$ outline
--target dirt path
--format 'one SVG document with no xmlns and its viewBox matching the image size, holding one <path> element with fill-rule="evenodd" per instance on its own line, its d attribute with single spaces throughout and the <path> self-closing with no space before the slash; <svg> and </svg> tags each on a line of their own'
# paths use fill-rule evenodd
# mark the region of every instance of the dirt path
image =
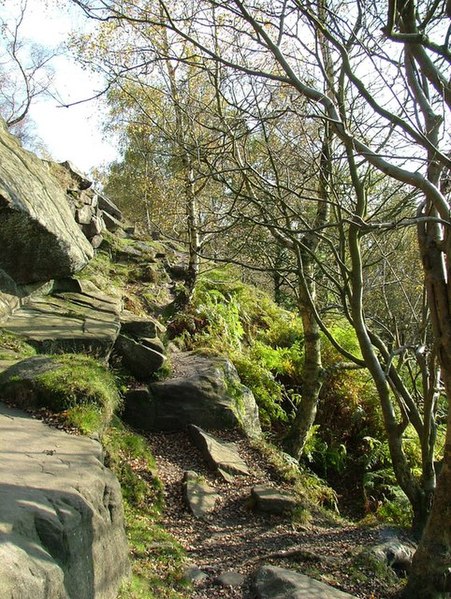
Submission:
<svg viewBox="0 0 451 599">
<path fill-rule="evenodd" d="M 192 445 L 186 433 L 166 434 L 159 433 L 148 436 L 158 465 L 159 475 L 165 487 L 166 508 L 164 525 L 181 543 L 186 550 L 191 563 L 207 574 L 208 578 L 196 584 L 193 599 L 220 598 L 251 599 L 250 581 L 252 574 L 262 564 L 273 564 L 288 568 L 294 568 L 363 599 L 393 599 L 395 589 L 351 564 L 353 556 L 362 548 L 381 542 L 380 529 L 316 522 L 301 527 L 279 517 L 255 514 L 250 508 L 249 500 L 252 487 L 260 483 L 268 483 L 280 487 L 281 481 L 272 467 L 244 440 L 227 434 L 226 439 L 238 442 L 241 456 L 253 470 L 251 476 L 236 477 L 233 483 L 226 483 L 207 469 L 199 452 Z M 196 520 L 185 508 L 182 495 L 182 478 L 185 470 L 194 470 L 219 492 L 221 497 L 216 509 L 205 521 Z M 246 576 L 244 584 L 237 587 L 222 587 L 216 580 L 219 574 L 231 570 Z"/>
</svg>

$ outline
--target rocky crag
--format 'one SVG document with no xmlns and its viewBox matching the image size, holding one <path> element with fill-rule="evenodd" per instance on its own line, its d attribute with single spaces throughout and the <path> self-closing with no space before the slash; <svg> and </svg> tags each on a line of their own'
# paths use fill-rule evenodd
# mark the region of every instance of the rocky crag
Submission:
<svg viewBox="0 0 451 599">
<path fill-rule="evenodd" d="M 107 364 L 112 361 L 129 373 L 130 389 L 125 394 L 125 418 L 145 430 L 178 430 L 191 424 L 216 428 L 240 428 L 247 434 L 259 434 L 258 412 L 252 395 L 242 384 L 228 359 L 210 359 L 188 354 L 178 354 L 179 370 L 173 381 L 151 382 L 152 376 L 166 361 L 164 327 L 149 313 L 162 307 L 153 289 L 166 286 L 166 302 L 171 301 L 171 271 L 183 271 L 183 256 L 172 247 L 136 238 L 133 227 L 124 222 L 120 209 L 93 188 L 92 183 L 69 163 L 57 164 L 41 160 L 22 148 L 0 123 L 0 332 L 24 339 L 38 354 L 28 358 L 11 348 L 0 347 L 0 399 L 25 410 L 40 408 L 44 401 L 35 380 L 43 373 L 59 366 L 52 356 L 63 353 L 91 354 Z M 99 442 L 58 432 L 1 403 L 0 444 L 2 455 L 2 475 L 0 508 L 2 557 L 0 561 L 0 593 L 2 597 L 82 598 L 113 598 L 129 568 L 119 486 L 113 475 L 103 464 L 103 452 Z M 129 298 L 107 293 L 96 285 L 96 272 L 86 279 L 82 271 L 99 251 L 121 265 L 151 287 L 147 297 L 149 310 L 135 310 Z M 157 281 L 152 267 L 153 263 L 163 276 Z"/>
</svg>

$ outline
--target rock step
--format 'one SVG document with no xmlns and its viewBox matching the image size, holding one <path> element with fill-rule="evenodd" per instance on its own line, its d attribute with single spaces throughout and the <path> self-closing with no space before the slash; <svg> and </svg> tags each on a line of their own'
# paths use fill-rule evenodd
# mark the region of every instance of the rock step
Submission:
<svg viewBox="0 0 451 599">
<path fill-rule="evenodd" d="M 187 507 L 194 517 L 200 519 L 204 518 L 213 511 L 220 496 L 207 482 L 194 471 L 185 471 L 183 479 L 183 494 Z"/>
<path fill-rule="evenodd" d="M 249 468 L 239 454 L 235 443 L 226 443 L 218 440 L 195 425 L 189 425 L 188 429 L 191 438 L 194 444 L 201 452 L 208 464 L 213 468 L 226 480 L 232 482 L 235 475 L 249 475 Z"/>
<path fill-rule="evenodd" d="M 109 599 L 116 596 L 121 579 L 129 573 L 128 550 L 124 529 L 120 486 L 113 474 L 103 466 L 103 452 L 100 444 L 86 437 L 68 435 L 5 405 L 0 402 L 0 481 L 0 598 L 40 599 L 71 597 Z"/>
<path fill-rule="evenodd" d="M 253 506 L 258 511 L 273 514 L 286 514 L 292 512 L 299 504 L 299 502 L 293 494 L 283 491 L 268 485 L 258 485 L 253 488 L 251 493 Z"/>
<path fill-rule="evenodd" d="M 294 571 L 274 566 L 262 566 L 257 573 L 254 584 L 257 599 L 356 599 L 354 595 L 351 595 L 312 578 Z"/>
<path fill-rule="evenodd" d="M 108 358 L 112 350 L 119 331 L 119 316 L 120 302 L 111 298 L 108 301 L 90 293 L 62 293 L 55 296 L 48 296 L 31 299 L 28 304 L 15 312 L 0 325 L 6 331 L 20 336 L 33 345 L 40 351 L 49 353 L 74 352 L 93 354 L 100 357 Z"/>
</svg>

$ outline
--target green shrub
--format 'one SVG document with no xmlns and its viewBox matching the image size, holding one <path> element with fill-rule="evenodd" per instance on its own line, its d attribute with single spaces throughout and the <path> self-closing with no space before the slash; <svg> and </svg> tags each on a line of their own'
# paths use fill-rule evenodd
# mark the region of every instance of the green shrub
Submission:
<svg viewBox="0 0 451 599">
<path fill-rule="evenodd" d="M 280 422 L 285 422 L 287 419 L 287 415 L 280 405 L 283 397 L 283 386 L 275 380 L 271 372 L 246 354 L 236 352 L 232 355 L 232 359 L 236 367 L 242 383 L 248 387 L 253 393 L 259 408 L 261 424 L 265 427 L 270 427 L 271 423 Z"/>
<path fill-rule="evenodd" d="M 333 443 L 329 445 L 320 435 L 320 425 L 315 424 L 310 429 L 304 449 L 304 455 L 310 463 L 314 464 L 317 471 L 319 470 L 326 478 L 330 471 L 341 473 L 345 470 L 347 464 L 348 456 L 346 446 L 342 443 L 339 444 Z"/>
<path fill-rule="evenodd" d="M 301 321 L 297 316 L 277 306 L 267 294 L 240 281 L 237 272 L 230 267 L 210 271 L 199 277 L 190 306 L 182 313 L 177 314 L 169 324 L 168 333 L 184 350 L 208 351 L 209 353 L 226 355 L 232 359 L 243 383 L 253 392 L 260 410 L 262 425 L 268 428 L 277 423 L 286 422 L 289 418 L 285 406 L 291 413 L 292 405 L 287 388 L 294 388 L 299 384 L 303 350 Z"/>
<path fill-rule="evenodd" d="M 411 528 L 413 517 L 412 507 L 406 496 L 398 486 L 394 485 L 391 489 L 389 500 L 386 498 L 378 508 L 376 512 L 376 517 L 384 522 L 407 528 Z"/>
</svg>

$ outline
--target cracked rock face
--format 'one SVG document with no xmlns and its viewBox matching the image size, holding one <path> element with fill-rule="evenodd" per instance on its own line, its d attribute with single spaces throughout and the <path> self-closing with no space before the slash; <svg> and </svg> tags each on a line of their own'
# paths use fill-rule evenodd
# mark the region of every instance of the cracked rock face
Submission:
<svg viewBox="0 0 451 599">
<path fill-rule="evenodd" d="M 65 193 L 50 173 L 45 163 L 31 153 L 23 149 L 15 138 L 9 134 L 3 121 L 0 119 L 0 221 L 2 225 L 0 229 L 0 267 L 19 284 L 28 284 L 68 276 L 82 268 L 94 254 L 91 246 L 80 230 L 74 219 Z"/>
<path fill-rule="evenodd" d="M 0 596 L 4 599 L 63 599 L 110 599 L 116 596 L 121 579 L 128 574 L 127 542 L 125 538 L 120 487 L 115 477 L 103 464 L 101 446 L 93 440 L 83 437 L 76 437 L 48 427 L 44 424 L 0 403 Z"/>
</svg>

